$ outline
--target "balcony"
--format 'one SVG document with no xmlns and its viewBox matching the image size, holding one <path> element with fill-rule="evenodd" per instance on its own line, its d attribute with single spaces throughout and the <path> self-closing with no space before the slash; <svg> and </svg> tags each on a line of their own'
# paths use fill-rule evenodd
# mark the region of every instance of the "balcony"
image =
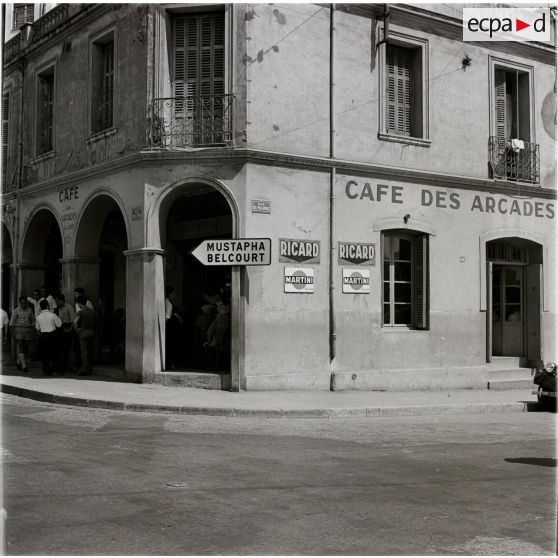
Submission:
<svg viewBox="0 0 558 558">
<path fill-rule="evenodd" d="M 228 146 L 232 144 L 232 118 L 234 95 L 214 95 L 212 96 L 195 96 L 164 98 L 153 99 L 148 120 L 148 129 L 149 147 L 168 149 L 175 149 Z"/>
<path fill-rule="evenodd" d="M 537 184 L 540 182 L 540 170 L 539 145 L 534 143 L 527 142 L 523 142 L 523 148 L 513 147 L 512 140 L 500 139 L 494 136 L 489 138 L 488 150 L 489 152 L 489 164 L 492 174 L 492 178 L 516 182 L 523 182 Z"/>
</svg>

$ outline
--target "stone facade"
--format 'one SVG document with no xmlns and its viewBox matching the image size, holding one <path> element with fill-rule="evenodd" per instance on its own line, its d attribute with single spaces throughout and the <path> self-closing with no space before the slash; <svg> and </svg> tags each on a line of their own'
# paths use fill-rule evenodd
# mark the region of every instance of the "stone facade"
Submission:
<svg viewBox="0 0 558 558">
<path fill-rule="evenodd" d="M 125 372 L 148 381 L 165 369 L 165 284 L 179 285 L 178 304 L 190 314 L 201 306 L 192 293 L 202 292 L 201 271 L 187 258 L 190 242 L 216 237 L 271 238 L 271 266 L 232 267 L 214 280 L 231 280 L 230 372 L 233 389 L 413 389 L 485 386 L 487 360 L 506 352 L 491 332 L 492 268 L 521 268 L 521 330 L 517 352 L 523 363 L 556 358 L 555 224 L 556 212 L 555 48 L 544 44 L 463 43 L 459 16 L 435 5 L 391 5 L 388 43 L 384 35 L 383 5 L 336 5 L 336 9 L 310 4 L 237 4 L 213 8 L 224 11 L 224 94 L 233 96 L 229 139 L 176 148 L 172 125 L 183 124 L 174 99 L 169 129 L 154 110 L 161 99 L 173 99 L 173 27 L 176 17 L 211 9 L 176 4 L 100 5 L 59 5 L 47 14 L 54 23 L 35 22 L 36 32 L 10 40 L 4 66 L 4 94 L 9 96 L 8 159 L 3 175 L 3 278 L 12 305 L 18 295 L 49 281 L 68 296 L 78 284 L 86 289 L 95 304 L 126 310 Z M 488 154 L 489 138 L 495 135 L 491 74 L 502 66 L 529 76 L 528 114 L 531 144 L 538 146 L 538 174 L 519 180 L 493 178 Z M 385 132 L 386 50 L 391 41 L 420 53 L 421 131 L 414 137 L 396 137 Z M 423 291 L 413 291 L 413 323 L 388 324 L 386 238 L 396 232 L 403 238 L 427 238 L 426 264 L 412 282 L 425 281 Z M 95 49 L 108 41 L 114 42 L 113 124 L 100 132 L 91 131 Z M 37 153 L 38 83 L 49 72 L 54 74 L 53 145 L 47 152 Z M 319 243 L 319 261 L 299 258 L 287 264 L 279 249 L 282 238 Z M 339 260 L 339 242 L 374 245 L 375 260 L 350 264 Z M 286 267 L 312 271 L 313 292 L 285 292 Z M 520 250 L 524 258 L 506 261 L 487 256 L 487 244 L 500 241 Z M 343 269 L 352 268 L 368 279 L 368 292 L 344 292 Z M 414 327 L 416 298 L 425 299 L 421 327 Z"/>
</svg>

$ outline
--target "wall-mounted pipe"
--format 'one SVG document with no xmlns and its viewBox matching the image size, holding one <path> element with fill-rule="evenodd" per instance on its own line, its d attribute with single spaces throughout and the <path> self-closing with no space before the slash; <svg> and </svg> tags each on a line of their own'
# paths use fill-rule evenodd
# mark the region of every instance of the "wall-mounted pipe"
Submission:
<svg viewBox="0 0 558 558">
<path fill-rule="evenodd" d="M 329 243 L 330 247 L 329 254 L 329 347 L 330 369 L 335 358 L 336 348 L 335 297 L 335 288 L 334 284 L 335 276 L 334 272 L 335 266 L 335 256 L 336 252 L 335 243 L 335 193 L 336 169 L 333 164 L 330 174 L 329 217 Z M 330 49 L 329 88 L 330 92 L 329 99 L 329 110 L 330 144 L 329 155 L 332 160 L 336 156 L 335 147 L 335 63 L 334 57 L 335 53 L 335 4 L 331 4 L 330 9 Z"/>
</svg>

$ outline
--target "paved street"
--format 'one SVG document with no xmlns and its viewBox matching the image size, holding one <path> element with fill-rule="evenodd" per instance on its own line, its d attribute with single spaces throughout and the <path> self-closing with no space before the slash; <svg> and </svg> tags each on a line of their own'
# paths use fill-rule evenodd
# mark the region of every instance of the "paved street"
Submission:
<svg viewBox="0 0 558 558">
<path fill-rule="evenodd" d="M 183 416 L 170 414 L 138 413 L 60 406 L 2 395 L 4 504 L 7 514 L 5 551 L 9 554 L 69 555 L 76 554 L 133 555 L 168 554 L 354 554 L 555 555 L 556 508 L 555 503 L 555 415 L 546 413 L 503 413 L 499 414 L 325 419 L 275 419 Z"/>
</svg>

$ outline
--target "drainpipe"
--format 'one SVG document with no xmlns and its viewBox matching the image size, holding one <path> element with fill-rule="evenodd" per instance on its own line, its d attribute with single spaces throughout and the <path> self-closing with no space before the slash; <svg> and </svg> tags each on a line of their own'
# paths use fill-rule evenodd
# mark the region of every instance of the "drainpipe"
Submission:
<svg viewBox="0 0 558 558">
<path fill-rule="evenodd" d="M 335 195 L 336 167 L 332 165 L 330 173 L 329 219 L 329 242 L 330 246 L 329 257 L 329 347 L 330 373 L 336 353 L 336 328 L 334 308 L 334 301 L 335 289 L 334 285 L 335 275 L 334 271 L 336 250 L 335 245 Z M 329 109 L 330 133 L 330 151 L 329 155 L 331 159 L 335 159 L 335 85 L 334 62 L 335 40 L 335 4 L 331 4 L 330 9 L 330 65 L 329 78 L 330 82 Z"/>
</svg>

